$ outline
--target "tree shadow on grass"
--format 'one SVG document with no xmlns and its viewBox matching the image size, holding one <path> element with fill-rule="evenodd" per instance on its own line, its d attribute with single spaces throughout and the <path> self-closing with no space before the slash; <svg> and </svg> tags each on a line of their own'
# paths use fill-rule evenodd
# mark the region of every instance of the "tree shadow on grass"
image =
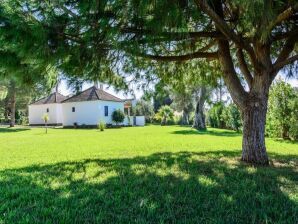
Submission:
<svg viewBox="0 0 298 224">
<path fill-rule="evenodd" d="M 185 130 L 180 130 L 171 132 L 172 134 L 189 135 L 210 135 L 217 136 L 234 137 L 241 136 L 241 134 L 237 132 L 231 131 L 226 131 L 220 130 L 222 131 L 205 130 L 199 130 L 201 131 L 194 129 L 187 129 Z"/>
<path fill-rule="evenodd" d="M 271 138 L 272 140 L 277 142 L 284 143 L 297 144 L 298 147 L 298 140 L 291 140 L 281 139 L 275 138 Z"/>
<path fill-rule="evenodd" d="M 237 159 L 239 151 L 198 152 L 161 153 L 148 156 L 123 159 L 90 159 L 78 161 L 63 162 L 49 165 L 37 165 L 23 168 L 0 171 L 0 222 L 7 223 L 268 223 L 298 223 L 298 203 L 286 195 L 294 192 L 298 181 L 297 164 L 292 165 L 286 164 L 276 167 L 253 167 L 240 163 Z M 275 155 L 277 159 L 283 159 L 282 156 Z"/>
<path fill-rule="evenodd" d="M 0 127 L 0 133 L 7 133 L 16 132 L 20 132 L 30 130 L 30 128 L 16 128 L 4 127 Z"/>
</svg>

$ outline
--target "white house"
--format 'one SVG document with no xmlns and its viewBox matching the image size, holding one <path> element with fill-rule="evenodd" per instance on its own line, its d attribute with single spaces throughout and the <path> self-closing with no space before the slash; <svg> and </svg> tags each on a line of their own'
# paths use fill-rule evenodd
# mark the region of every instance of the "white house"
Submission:
<svg viewBox="0 0 298 224">
<path fill-rule="evenodd" d="M 69 97 L 64 96 L 56 92 L 29 105 L 29 125 L 43 125 L 42 115 L 46 113 L 48 114 L 50 118 L 49 125 L 57 125 L 68 126 L 81 125 L 96 126 L 101 120 L 107 124 L 113 124 L 112 118 L 112 114 L 114 111 L 119 109 L 126 113 L 130 118 L 130 123 L 136 125 L 141 126 L 145 125 L 145 120 L 143 116 L 137 117 L 131 117 L 130 112 L 131 102 L 128 100 L 123 100 L 106 92 L 101 88 L 94 86 L 76 95 Z M 126 117 L 123 123 L 125 125 L 129 124 L 128 118 Z"/>
<path fill-rule="evenodd" d="M 29 124 L 32 125 L 39 125 L 43 124 L 42 116 L 46 113 L 49 115 L 50 119 L 49 124 L 52 125 L 63 125 L 63 119 L 62 104 L 61 102 L 68 98 L 56 92 L 51 94 L 47 97 L 41 99 L 29 105 Z"/>
</svg>

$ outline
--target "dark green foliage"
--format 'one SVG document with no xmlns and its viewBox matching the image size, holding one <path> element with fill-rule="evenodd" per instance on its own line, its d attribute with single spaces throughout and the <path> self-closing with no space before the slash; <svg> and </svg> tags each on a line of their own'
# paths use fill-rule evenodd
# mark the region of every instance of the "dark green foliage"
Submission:
<svg viewBox="0 0 298 224">
<path fill-rule="evenodd" d="M 124 121 L 125 117 L 125 115 L 123 111 L 119 109 L 117 110 L 115 110 L 112 114 L 112 119 L 116 124 L 121 123 Z"/>
<path fill-rule="evenodd" d="M 289 136 L 295 140 L 298 140 L 298 91 L 296 88 L 296 95 L 295 99 L 292 100 L 291 105 L 293 110 L 292 110 L 290 122 Z"/>
<path fill-rule="evenodd" d="M 12 79 L 12 80 L 0 75 L 0 116 L 0 122 L 9 123 L 11 116 L 12 105 L 11 103 L 13 94 L 16 94 L 15 105 L 16 109 L 15 118 L 17 124 L 26 124 L 28 119 L 26 118 L 28 114 L 28 104 L 48 94 L 50 89 L 49 84 L 44 79 L 38 80 L 31 84 L 25 83 L 20 79 Z M 15 86 L 16 87 L 12 88 L 11 82 L 15 82 Z"/>
<path fill-rule="evenodd" d="M 233 103 L 231 103 L 223 109 L 221 117 L 222 122 L 226 122 L 225 123 L 226 128 L 238 131 L 241 129 L 242 125 L 242 121 L 241 114 L 237 106 Z"/>
<path fill-rule="evenodd" d="M 219 102 L 220 103 L 216 103 L 209 109 L 207 117 L 208 121 L 208 123 L 211 127 L 220 128 L 224 128 L 225 126 L 225 122 L 222 118 L 223 111 L 225 107 L 223 103 Z"/>
<path fill-rule="evenodd" d="M 286 139 L 291 138 L 297 139 L 298 132 L 297 127 L 298 95 L 298 90 L 296 90 L 288 84 L 281 80 L 278 80 L 272 87 L 270 91 L 268 107 L 267 122 L 266 131 L 269 136 L 273 137 L 277 137 Z"/>
<path fill-rule="evenodd" d="M 133 114 L 137 116 L 145 116 L 146 122 L 147 123 L 151 123 L 153 119 L 154 115 L 154 109 L 152 103 L 150 101 L 140 100 L 139 100 L 136 105 L 133 109 Z"/>
</svg>

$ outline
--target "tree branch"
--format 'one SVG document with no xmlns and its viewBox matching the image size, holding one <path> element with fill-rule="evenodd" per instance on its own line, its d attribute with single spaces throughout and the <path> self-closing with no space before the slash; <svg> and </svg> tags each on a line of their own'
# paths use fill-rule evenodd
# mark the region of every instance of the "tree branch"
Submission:
<svg viewBox="0 0 298 224">
<path fill-rule="evenodd" d="M 245 60 L 244 55 L 242 51 L 242 49 L 238 49 L 236 53 L 239 63 L 239 65 L 240 69 L 246 80 L 248 84 L 249 88 L 251 88 L 253 80 L 253 78 L 249 70 Z"/>
<path fill-rule="evenodd" d="M 203 52 L 210 49 L 211 47 L 217 44 L 216 41 L 212 41 L 210 42 L 205 46 L 200 49 L 201 52 Z"/>
<path fill-rule="evenodd" d="M 298 28 L 295 29 L 295 27 L 293 30 L 286 32 L 275 33 L 272 37 L 272 40 L 275 41 L 286 39 L 290 37 L 291 36 L 298 35 Z"/>
<path fill-rule="evenodd" d="M 259 70 L 259 65 L 257 61 L 256 56 L 253 49 L 250 45 L 245 43 L 241 37 L 231 30 L 224 20 L 209 6 L 207 1 L 205 0 L 195 0 L 195 1 L 199 8 L 201 8 L 203 12 L 204 12 L 213 20 L 216 25 L 217 29 L 221 31 L 228 39 L 233 41 L 238 47 L 246 50 L 251 60 L 252 64 L 256 70 Z"/>
<path fill-rule="evenodd" d="M 298 34 L 297 36 L 298 31 L 298 27 L 295 32 L 288 38 L 284 46 L 280 52 L 278 57 L 275 63 L 276 64 L 277 64 L 287 59 L 292 51 L 294 50 L 295 43 L 296 43 L 298 39 Z"/>
<path fill-rule="evenodd" d="M 234 42 L 238 45 L 244 48 L 244 44 L 240 37 L 230 29 L 226 23 L 208 4 L 206 0 L 195 0 L 196 4 L 215 22 L 216 26 L 226 37 Z"/>
<path fill-rule="evenodd" d="M 274 71 L 278 71 L 284 67 L 285 66 L 294 62 L 298 60 L 298 53 L 297 55 L 290 57 L 287 59 L 278 63 L 275 63 L 273 69 L 274 67 Z"/>
<path fill-rule="evenodd" d="M 192 59 L 202 58 L 206 58 L 214 60 L 214 59 L 218 59 L 218 53 L 216 52 L 194 52 L 194 53 L 182 55 L 176 56 L 164 56 L 156 55 L 144 54 L 140 54 L 139 56 L 153 60 L 158 61 L 164 61 L 168 62 L 175 61 L 184 61 Z"/>
<path fill-rule="evenodd" d="M 155 35 L 153 36 L 159 35 L 162 37 L 168 37 L 170 41 L 171 40 L 175 41 L 177 37 L 178 38 L 184 38 L 182 39 L 189 38 L 214 38 L 224 38 L 224 37 L 220 32 L 210 31 L 211 32 L 206 31 L 188 32 L 155 32 L 151 30 L 146 30 L 137 28 L 129 27 L 125 27 L 127 28 L 122 28 L 120 32 L 121 32 L 124 34 L 129 34 L 148 35 Z"/>
<path fill-rule="evenodd" d="M 218 42 L 219 50 L 219 58 L 220 62 L 223 72 L 223 78 L 228 89 L 234 101 L 241 109 L 245 108 L 247 96 L 247 91 L 246 93 L 239 79 L 235 70 L 234 66 L 230 52 L 229 45 L 228 41 L 223 40 L 219 40 Z"/>
<path fill-rule="evenodd" d="M 275 27 L 280 24 L 284 21 L 290 18 L 294 13 L 294 12 L 298 11 L 298 3 L 294 4 L 296 5 L 291 6 L 284 11 L 278 15 L 276 19 L 270 23 L 268 28 L 269 32 Z"/>
</svg>

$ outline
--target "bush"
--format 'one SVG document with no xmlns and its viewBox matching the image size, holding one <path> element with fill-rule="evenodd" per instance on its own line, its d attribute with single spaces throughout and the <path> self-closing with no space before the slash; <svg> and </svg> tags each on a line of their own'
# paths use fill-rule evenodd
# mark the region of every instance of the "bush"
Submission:
<svg viewBox="0 0 298 224">
<path fill-rule="evenodd" d="M 288 84 L 281 80 L 279 80 L 271 87 L 270 91 L 268 105 L 268 110 L 266 123 L 266 132 L 267 136 L 288 139 L 290 138 L 297 139 L 298 133 L 298 129 L 297 125 L 298 117 L 297 113 L 298 109 L 298 91 L 296 90 Z"/>
<path fill-rule="evenodd" d="M 98 123 L 98 129 L 100 129 L 100 131 L 105 131 L 103 130 L 107 127 L 106 126 L 105 122 L 101 121 Z"/>
<path fill-rule="evenodd" d="M 292 110 L 290 122 L 289 136 L 293 139 L 296 140 L 298 140 L 298 91 L 296 91 L 296 98 L 292 101 L 291 106 L 292 106 Z"/>
<path fill-rule="evenodd" d="M 20 124 L 24 126 L 29 125 L 29 120 L 27 116 L 22 116 L 20 119 Z"/>
<path fill-rule="evenodd" d="M 174 112 L 172 108 L 170 106 L 166 105 L 164 106 L 162 106 L 159 110 L 155 117 L 154 117 L 155 119 L 160 121 L 161 125 L 165 125 L 169 123 L 172 124 L 176 123 L 173 120 L 174 116 Z"/>
<path fill-rule="evenodd" d="M 225 126 L 229 129 L 236 130 L 234 131 L 238 131 L 241 129 L 242 125 L 242 120 L 240 111 L 239 111 L 237 106 L 233 103 L 232 103 L 226 107 L 224 107 L 222 112 L 221 119 L 221 120 L 225 122 Z"/>
<path fill-rule="evenodd" d="M 226 126 L 226 125 L 223 119 L 222 120 L 222 115 L 224 108 L 225 107 L 223 103 L 217 103 L 213 105 L 208 112 L 207 117 L 207 121 L 210 126 L 216 128 L 225 128 Z"/>
<path fill-rule="evenodd" d="M 154 108 L 151 102 L 146 101 L 142 100 L 139 100 L 134 108 L 132 108 L 133 115 L 138 116 L 145 116 L 146 123 L 152 123 L 154 116 Z"/>
<path fill-rule="evenodd" d="M 182 125 L 182 116 L 180 115 L 174 115 L 174 122 L 175 124 Z"/>
<path fill-rule="evenodd" d="M 125 118 L 125 115 L 123 111 L 119 109 L 117 110 L 115 110 L 112 114 L 112 119 L 116 124 L 117 126 L 118 124 L 123 122 Z"/>
<path fill-rule="evenodd" d="M 46 113 L 44 115 L 43 113 L 42 120 L 43 120 L 45 124 L 45 128 L 46 132 L 45 130 L 46 134 L 47 134 L 47 124 L 50 119 L 49 115 Z"/>
</svg>

